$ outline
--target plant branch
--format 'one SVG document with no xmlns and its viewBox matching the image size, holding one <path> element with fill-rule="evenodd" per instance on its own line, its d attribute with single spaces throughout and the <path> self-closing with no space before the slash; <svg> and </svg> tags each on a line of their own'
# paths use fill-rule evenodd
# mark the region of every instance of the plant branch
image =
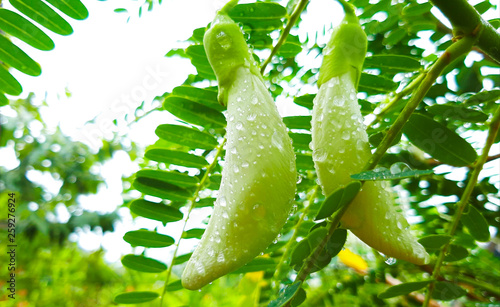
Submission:
<svg viewBox="0 0 500 307">
<path fill-rule="evenodd" d="M 308 205 L 304 209 L 299 219 L 294 228 L 294 231 L 291 238 L 290 238 L 285 246 L 285 250 L 278 264 L 275 272 L 273 276 L 272 286 L 273 288 L 273 292 L 276 293 L 277 288 L 279 285 L 280 276 L 283 270 L 283 266 L 291 251 L 291 248 L 297 237 L 298 237 L 299 229 L 301 225 L 308 213 L 310 208 L 314 202 L 316 196 L 319 189 L 319 185 L 316 185 L 311 194 L 308 201 L 309 201 Z"/>
<path fill-rule="evenodd" d="M 386 151 L 390 148 L 393 141 L 397 136 L 414 111 L 425 96 L 430 88 L 441 74 L 447 65 L 448 65 L 462 55 L 468 53 L 476 40 L 476 37 L 472 36 L 466 36 L 457 41 L 450 46 L 445 51 L 432 66 L 428 72 L 423 74 L 425 76 L 418 87 L 413 93 L 411 98 L 394 123 L 390 128 L 379 146 L 363 170 L 364 171 L 370 170 L 374 168 L 382 158 Z"/>
<path fill-rule="evenodd" d="M 269 56 L 264 62 L 261 67 L 261 74 L 263 74 L 267 66 L 271 61 L 273 56 L 276 54 L 279 49 L 284 43 L 289 33 L 301 14 L 304 9 L 308 4 L 309 0 L 300 0 L 300 2 L 296 5 L 294 10 L 285 28 L 281 34 L 279 39 L 277 43 L 273 48 Z"/>
<path fill-rule="evenodd" d="M 381 113 L 377 114 L 375 120 L 371 122 L 367 128 L 368 129 L 369 128 L 382 119 L 382 117 L 386 114 L 393 108 L 395 104 L 401 100 L 404 97 L 410 94 L 414 89 L 420 85 L 425 76 L 425 72 L 421 72 L 418 77 L 413 80 L 408 84 L 406 86 L 404 89 L 394 95 L 394 96 L 380 112 Z"/>
<path fill-rule="evenodd" d="M 431 0 L 432 4 L 438 8 L 449 20 L 453 27 L 453 35 L 456 37 L 468 36 L 478 34 L 477 46 L 492 58 L 495 62 L 500 63 L 500 35 L 490 23 L 484 20 L 476 9 L 465 0 L 456 0 L 452 1 L 446 0 Z"/>
<path fill-rule="evenodd" d="M 500 107 L 498 107 L 494 116 L 491 122 L 487 139 L 481 155 L 476 162 L 470 178 L 462 196 L 460 200 L 456 205 L 457 208 L 453 217 L 452 222 L 449 227 L 447 234 L 452 237 L 455 233 L 462 215 L 467 205 L 478 180 L 479 174 L 481 171 L 488 158 L 488 154 L 492 145 L 493 145 L 500 126 Z M 445 257 L 446 253 L 451 242 L 449 242 L 443 246 L 440 252 L 433 271 L 431 279 L 436 280 L 439 276 L 441 267 Z M 426 297 L 423 307 L 427 307 L 428 305 L 434 289 L 434 282 L 431 282 L 428 287 L 428 291 Z"/>
<path fill-rule="evenodd" d="M 218 158 L 222 155 L 224 145 L 226 141 L 225 136 L 218 148 L 213 161 L 207 168 L 205 173 L 200 181 L 194 194 L 190 200 L 190 204 L 187 212 L 185 216 L 181 234 L 175 248 L 170 265 L 167 271 L 167 275 L 165 283 L 160 302 L 160 307 L 162 307 L 164 298 L 167 291 L 168 286 L 172 271 L 172 268 L 174 264 L 174 260 L 177 254 L 179 246 L 187 224 L 191 212 L 195 206 L 196 199 L 198 198 L 200 192 L 204 186 L 207 181 L 210 174 L 218 162 Z"/>
</svg>

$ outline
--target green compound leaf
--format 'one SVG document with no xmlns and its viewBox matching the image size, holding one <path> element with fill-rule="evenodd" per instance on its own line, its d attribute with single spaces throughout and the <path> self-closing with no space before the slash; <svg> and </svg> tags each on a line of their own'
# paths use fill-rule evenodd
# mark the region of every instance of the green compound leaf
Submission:
<svg viewBox="0 0 500 307">
<path fill-rule="evenodd" d="M 424 115 L 418 114 L 413 114 L 403 128 L 404 133 L 413 144 L 436 159 L 444 163 L 457 167 L 470 165 L 476 160 L 477 154 L 470 144 L 453 131 L 441 124 Z"/>
<path fill-rule="evenodd" d="M 390 287 L 377 296 L 381 299 L 386 299 L 398 296 L 405 295 L 406 295 L 412 292 L 417 291 L 427 286 L 431 281 L 432 280 L 430 280 L 426 281 L 414 282 L 409 282 L 400 284 Z"/>
<path fill-rule="evenodd" d="M 313 170 L 314 168 L 314 163 L 311 155 L 302 154 L 296 153 L 296 166 L 298 170 Z"/>
<path fill-rule="evenodd" d="M 133 246 L 140 246 L 153 248 L 157 248 L 166 247 L 171 245 L 175 242 L 173 238 L 169 236 L 157 233 L 157 232 L 146 230 L 140 229 L 142 230 L 130 231 L 124 235 L 123 239 L 127 242 Z"/>
<path fill-rule="evenodd" d="M 148 302 L 157 299 L 159 296 L 159 294 L 155 292 L 145 291 L 135 291 L 133 292 L 121 293 L 114 298 L 114 302 L 118 304 L 135 304 Z"/>
<path fill-rule="evenodd" d="M 488 115 L 485 113 L 480 111 L 467 108 L 463 106 L 442 104 L 444 105 L 433 105 L 426 108 L 429 112 L 435 115 L 438 115 L 444 118 L 452 120 L 459 120 L 465 122 L 470 122 L 474 123 L 479 122 L 484 122 L 488 119 Z"/>
<path fill-rule="evenodd" d="M 296 104 L 306 108 L 312 110 L 313 106 L 313 101 L 316 95 L 314 94 L 307 94 L 302 96 L 296 97 L 294 99 L 294 103 L 296 103 Z"/>
<path fill-rule="evenodd" d="M 0 91 L 0 106 L 3 106 L 8 104 L 9 102 L 9 101 L 6 96 L 2 93 Z"/>
<path fill-rule="evenodd" d="M 164 271 L 167 269 L 167 265 L 157 260 L 139 255 L 128 254 L 123 257 L 121 261 L 124 266 L 131 269 L 138 271 L 150 273 L 159 273 Z"/>
<path fill-rule="evenodd" d="M 477 105 L 483 103 L 488 103 L 500 99 L 500 89 L 492 89 L 494 90 L 484 91 L 478 92 L 478 93 L 471 96 L 464 102 L 467 105 Z"/>
<path fill-rule="evenodd" d="M 320 208 L 316 216 L 315 220 L 318 220 L 326 218 L 330 216 L 339 209 L 352 201 L 359 191 L 361 187 L 361 183 L 359 181 L 355 181 L 350 183 L 346 186 L 338 189 L 328 196 L 323 203 Z"/>
<path fill-rule="evenodd" d="M 275 271 L 277 263 L 271 258 L 261 257 L 257 257 L 253 259 L 253 260 L 242 267 L 230 273 L 231 274 L 238 274 L 251 272 L 264 271 Z"/>
<path fill-rule="evenodd" d="M 180 279 L 169 284 L 168 285 L 166 290 L 170 292 L 172 292 L 184 289 L 182 285 L 182 283 Z"/>
<path fill-rule="evenodd" d="M 374 55 L 365 59 L 363 68 L 373 68 L 388 69 L 398 71 L 406 71 L 410 72 L 419 70 L 421 68 L 420 61 L 414 58 L 406 56 L 396 55 Z"/>
<path fill-rule="evenodd" d="M 74 19 L 78 20 L 82 20 L 88 17 L 89 13 L 85 6 L 81 1 L 77 0 L 46 0 L 51 4 L 58 9 L 68 16 Z"/>
<path fill-rule="evenodd" d="M 172 164 L 180 166 L 189 167 L 200 168 L 207 167 L 208 163 L 205 158 L 196 155 L 174 150 L 163 149 L 159 148 L 153 148 L 145 151 L 145 157 L 151 160 L 168 164 Z"/>
<path fill-rule="evenodd" d="M 23 51 L 4 36 L 0 35 L 0 61 L 28 75 L 33 76 L 37 76 L 41 74 L 41 70 L 40 65 L 31 58 Z"/>
<path fill-rule="evenodd" d="M 212 68 L 209 62 L 203 45 L 191 45 L 185 50 L 186 54 L 191 60 L 191 62 L 196 69 L 199 77 L 210 80 L 215 80 L 216 78 Z"/>
<path fill-rule="evenodd" d="M 192 195 L 192 193 L 178 186 L 165 181 L 153 178 L 145 177 L 136 177 L 133 183 L 134 188 L 143 193 L 146 194 L 164 199 L 168 199 L 174 201 L 183 201 L 189 199 Z"/>
<path fill-rule="evenodd" d="M 173 261 L 172 265 L 176 265 L 184 263 L 188 261 L 192 254 L 193 253 L 190 253 L 182 255 L 176 257 Z"/>
<path fill-rule="evenodd" d="M 364 73 L 362 73 L 360 79 L 359 84 L 359 88 L 358 88 L 360 92 L 365 92 L 369 94 L 377 94 L 391 92 L 396 90 L 398 85 L 390 79 L 383 77 L 379 75 L 375 75 Z"/>
<path fill-rule="evenodd" d="M 39 0 L 10 0 L 10 4 L 27 16 L 41 25 L 54 32 L 61 35 L 67 35 L 72 34 L 73 30 L 70 24 L 46 4 Z"/>
<path fill-rule="evenodd" d="M 290 129 L 303 129 L 310 130 L 311 128 L 311 123 L 312 117 L 310 116 L 290 116 L 288 117 L 283 117 L 283 121 L 286 126 Z"/>
<path fill-rule="evenodd" d="M 383 39 L 382 43 L 385 45 L 393 46 L 400 42 L 401 40 L 407 36 L 407 30 L 404 28 L 398 28 L 394 30 L 393 30 Z"/>
<path fill-rule="evenodd" d="M 22 87 L 20 83 L 9 73 L 7 69 L 0 65 L 0 92 L 15 96 L 20 95 L 22 92 Z"/>
<path fill-rule="evenodd" d="M 152 170 L 145 170 L 139 170 L 136 174 L 136 178 L 147 178 L 154 179 L 166 182 L 175 185 L 179 187 L 186 188 L 197 186 L 199 183 L 199 178 L 190 176 L 187 174 L 174 171 Z"/>
<path fill-rule="evenodd" d="M 457 285 L 454 284 L 449 282 L 436 282 L 434 288 L 434 290 L 432 296 L 434 299 L 447 301 L 456 299 L 463 296 L 467 294 L 467 291 Z"/>
<path fill-rule="evenodd" d="M 467 228 L 469 232 L 475 240 L 482 242 L 488 242 L 490 239 L 489 225 L 487 221 L 484 217 L 479 210 L 472 205 L 468 205 L 468 210 L 462 215 L 461 220 L 462 224 Z"/>
<path fill-rule="evenodd" d="M 289 302 L 290 302 L 300 288 L 302 281 L 301 283 L 300 281 L 288 286 L 281 291 L 278 298 L 272 301 L 268 304 L 268 307 L 279 307 L 284 306 Z"/>
<path fill-rule="evenodd" d="M 450 245 L 444 258 L 444 261 L 448 262 L 452 262 L 461 260 L 467 257 L 469 254 L 468 250 L 464 247 L 459 245 L 451 244 L 453 245 Z"/>
<path fill-rule="evenodd" d="M 181 220 L 183 216 L 182 212 L 176 208 L 159 203 L 150 202 L 143 199 L 138 199 L 133 201 L 130 205 L 130 210 L 135 214 L 147 218 L 154 220 L 160 221 L 164 224 Z"/>
<path fill-rule="evenodd" d="M 226 120 L 223 114 L 216 110 L 199 103 L 183 98 L 171 95 L 166 98 L 164 102 L 163 107 L 172 114 L 185 121 L 193 124 L 209 128 L 222 128 L 226 126 Z"/>
<path fill-rule="evenodd" d="M 447 235 L 428 235 L 430 236 L 423 237 L 418 240 L 418 242 L 428 250 L 437 250 L 441 248 L 445 244 L 449 243 L 452 238 L 451 236 Z"/>
<path fill-rule="evenodd" d="M 158 126 L 155 132 L 157 136 L 164 140 L 191 148 L 212 149 L 218 145 L 217 140 L 211 135 L 193 128 L 178 125 L 164 124 Z"/>
<path fill-rule="evenodd" d="M 292 141 L 294 148 L 301 150 L 306 150 L 310 151 L 309 145 L 312 140 L 312 138 L 311 134 L 303 133 L 289 133 L 289 135 L 292 140 Z"/>
<path fill-rule="evenodd" d="M 217 99 L 217 92 L 216 88 L 199 88 L 192 86 L 186 85 L 182 85 L 174 88 L 171 95 L 176 97 L 183 98 L 199 103 L 216 110 L 221 111 L 225 111 L 226 107 L 220 104 Z"/>
<path fill-rule="evenodd" d="M 37 49 L 47 51 L 53 49 L 55 45 L 51 38 L 48 36 L 41 30 L 32 23 L 23 17 L 16 13 L 0 7 L 0 28 L 5 32 L 13 36 L 18 38 L 28 44 Z"/>
<path fill-rule="evenodd" d="M 192 238 L 196 238 L 201 239 L 202 236 L 205 231 L 205 229 L 198 228 L 194 228 L 186 231 L 182 234 L 182 238 L 187 239 Z"/>
</svg>

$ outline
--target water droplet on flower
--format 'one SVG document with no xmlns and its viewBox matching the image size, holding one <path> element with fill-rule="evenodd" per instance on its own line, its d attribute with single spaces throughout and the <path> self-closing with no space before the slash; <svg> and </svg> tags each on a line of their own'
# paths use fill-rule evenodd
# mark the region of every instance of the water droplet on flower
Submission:
<svg viewBox="0 0 500 307">
<path fill-rule="evenodd" d="M 243 128 L 243 124 L 241 122 L 237 122 L 236 125 L 236 129 L 238 130 L 242 130 Z"/>
<path fill-rule="evenodd" d="M 221 48 L 225 49 L 223 50 L 227 50 L 231 47 L 232 43 L 232 40 L 230 36 L 225 33 L 226 32 L 221 31 L 216 35 L 216 39 Z"/>
<path fill-rule="evenodd" d="M 224 262 L 225 260 L 225 258 L 223 254 L 222 253 L 218 253 L 220 254 L 217 256 L 217 261 L 220 262 Z"/>
</svg>

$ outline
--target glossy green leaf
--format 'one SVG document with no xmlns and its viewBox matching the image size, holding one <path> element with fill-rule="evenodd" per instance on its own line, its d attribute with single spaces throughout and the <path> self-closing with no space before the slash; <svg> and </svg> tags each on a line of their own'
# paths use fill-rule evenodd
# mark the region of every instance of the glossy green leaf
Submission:
<svg viewBox="0 0 500 307">
<path fill-rule="evenodd" d="M 221 174 L 214 174 L 209 177 L 209 183 L 208 188 L 212 190 L 219 190 L 221 184 L 222 178 Z"/>
<path fill-rule="evenodd" d="M 309 145 L 312 140 L 312 138 L 311 134 L 301 133 L 289 133 L 289 135 L 292 140 L 292 141 L 294 148 L 302 150 L 310 150 Z"/>
<path fill-rule="evenodd" d="M 433 170 L 407 170 L 399 172 L 395 172 L 390 170 L 384 169 L 386 170 L 373 170 L 351 175 L 351 178 L 357 180 L 365 181 L 388 180 L 393 180 L 420 176 L 433 174 Z"/>
<path fill-rule="evenodd" d="M 154 148 L 146 151 L 145 153 L 145 157 L 151 160 L 168 164 L 172 164 L 187 167 L 201 168 L 206 167 L 208 163 L 205 158 L 196 155 L 174 150 L 171 150 L 159 148 Z"/>
<path fill-rule="evenodd" d="M 41 74 L 41 70 L 40 65 L 28 56 L 28 55 L 6 38 L 0 34 L 0 61 L 28 75 L 37 76 Z"/>
<path fill-rule="evenodd" d="M 386 299 L 398 296 L 405 295 L 406 295 L 412 292 L 417 291 L 427 286 L 431 281 L 429 279 L 428 281 L 412 282 L 403 283 L 390 287 L 384 291 L 377 296 L 381 299 Z"/>
<path fill-rule="evenodd" d="M 429 13 L 432 7 L 432 4 L 428 2 L 420 4 L 414 3 L 415 4 L 410 4 L 403 8 L 402 13 L 403 15 L 408 16 L 418 16 L 422 15 L 426 13 Z"/>
<path fill-rule="evenodd" d="M 272 301 L 268 304 L 268 307 L 279 307 L 284 306 L 289 302 L 290 302 L 300 288 L 301 284 L 300 280 L 299 282 L 289 285 L 281 291 L 280 290 L 279 296 L 278 298 Z"/>
<path fill-rule="evenodd" d="M 155 132 L 161 139 L 177 144 L 189 147 L 189 148 L 212 149 L 218 145 L 217 141 L 214 137 L 209 134 L 200 131 L 196 129 L 183 126 L 167 124 L 163 124 L 158 126 Z"/>
<path fill-rule="evenodd" d="M 199 178 L 190 176 L 187 174 L 174 171 L 150 170 L 144 169 L 146 170 L 139 170 L 136 174 L 136 178 L 144 177 L 147 178 L 155 179 L 167 182 L 175 185 L 180 187 L 187 188 L 195 186 L 199 184 Z"/>
<path fill-rule="evenodd" d="M 290 129 L 303 129 L 310 130 L 311 128 L 311 123 L 312 117 L 310 116 L 290 116 L 288 117 L 283 117 L 283 121 L 286 126 Z"/>
<path fill-rule="evenodd" d="M 392 46 L 397 44 L 398 43 L 404 38 L 407 36 L 407 32 L 406 29 L 402 28 L 398 28 L 396 29 L 391 31 L 383 40 L 383 44 L 386 45 Z"/>
<path fill-rule="evenodd" d="M 467 291 L 457 285 L 450 282 L 436 282 L 434 286 L 434 290 L 432 294 L 432 298 L 439 300 L 447 301 L 456 299 L 461 297 L 467 294 Z"/>
<path fill-rule="evenodd" d="M 236 5 L 229 13 L 229 15 L 232 19 L 242 21 L 240 20 L 253 19 L 280 19 L 286 16 L 286 9 L 282 6 L 276 3 L 268 2 L 256 2 L 258 3 L 240 4 Z"/>
<path fill-rule="evenodd" d="M 203 45 L 190 45 L 186 50 L 186 55 L 191 58 L 191 62 L 196 69 L 199 77 L 204 78 L 210 80 L 215 80 L 216 78 L 212 68 L 209 62 L 205 51 Z"/>
<path fill-rule="evenodd" d="M 471 96 L 465 101 L 464 102 L 465 104 L 476 105 L 483 103 L 486 103 L 498 100 L 500 99 L 500 89 L 494 89 L 492 90 L 486 91 L 482 91 Z"/>
<path fill-rule="evenodd" d="M 474 8 L 480 13 L 478 14 L 483 14 L 487 11 L 492 7 L 492 4 L 487 0 L 482 2 L 481 2 L 475 5 L 474 4 Z"/>
<path fill-rule="evenodd" d="M 362 73 L 360 79 L 358 89 L 361 92 L 366 92 L 369 94 L 375 94 L 386 93 L 391 92 L 396 90 L 398 85 L 391 80 L 385 77 L 379 75 L 375 75 L 364 73 Z"/>
<path fill-rule="evenodd" d="M 222 113 L 199 103 L 180 97 L 170 95 L 165 100 L 163 106 L 169 112 L 181 119 L 189 123 L 210 128 L 222 128 L 226 126 L 226 119 Z"/>
<path fill-rule="evenodd" d="M 166 286 L 168 287 L 165 289 L 170 292 L 178 291 L 179 290 L 184 289 L 182 285 L 181 279 L 176 281 L 172 282 Z"/>
<path fill-rule="evenodd" d="M 54 32 L 61 35 L 67 35 L 72 34 L 73 30 L 70 24 L 65 20 L 46 4 L 40 0 L 10 0 L 11 5 L 30 18 L 41 25 Z"/>
<path fill-rule="evenodd" d="M 189 199 L 193 195 L 188 191 L 176 185 L 160 180 L 152 178 L 144 177 L 136 177 L 133 183 L 134 188 L 143 193 L 149 195 L 158 197 L 164 199 L 168 199 L 174 201 L 183 201 Z"/>
<path fill-rule="evenodd" d="M 420 61 L 412 57 L 399 55 L 374 55 L 365 59 L 363 68 L 372 68 L 389 69 L 399 71 L 406 71 L 410 72 L 419 70 L 421 67 Z"/>
<path fill-rule="evenodd" d="M 0 28 L 5 32 L 15 37 L 16 37 L 35 48 L 41 50 L 52 50 L 55 45 L 51 38 L 48 36 L 41 30 L 32 23 L 23 17 L 16 13 L 0 7 Z"/>
<path fill-rule="evenodd" d="M 448 249 L 444 259 L 444 261 L 451 262 L 458 261 L 463 259 L 469 256 L 469 254 L 468 250 L 464 247 L 460 245 L 451 244 Z"/>
<path fill-rule="evenodd" d="M 469 233 L 473 236 L 475 240 L 482 242 L 488 242 L 490 239 L 489 225 L 487 221 L 484 217 L 479 210 L 472 205 L 468 205 L 468 209 L 462 216 L 460 220 L 464 226 L 468 229 Z"/>
<path fill-rule="evenodd" d="M 296 156 L 296 166 L 298 170 L 313 170 L 314 168 L 314 163 L 311 155 L 301 154 L 297 153 Z"/>
<path fill-rule="evenodd" d="M 167 223 L 181 220 L 183 218 L 183 214 L 180 210 L 170 206 L 159 203 L 152 202 L 142 199 L 138 199 L 131 202 L 130 207 L 130 211 L 139 216 L 154 220 L 160 221 L 165 224 Z"/>
<path fill-rule="evenodd" d="M 403 128 L 404 133 L 413 144 L 436 159 L 444 163 L 454 166 L 466 166 L 471 164 L 477 159 L 477 154 L 470 144 L 453 131 L 452 131 L 445 126 L 424 115 L 418 114 L 413 114 Z"/>
<path fill-rule="evenodd" d="M 294 99 L 294 103 L 296 103 L 296 104 L 306 108 L 312 110 L 313 106 L 313 101 L 316 95 L 314 94 L 307 94 L 302 96 L 296 97 Z"/>
<path fill-rule="evenodd" d="M 155 300 L 159 297 L 159 294 L 155 292 L 145 291 L 133 291 L 135 292 L 130 292 L 122 293 L 118 295 L 114 298 L 114 302 L 118 304 L 134 304 L 143 303 Z"/>
<path fill-rule="evenodd" d="M 326 251 L 329 253 L 330 257 L 333 257 L 337 255 L 342 249 L 345 244 L 347 237 L 347 230 L 342 228 L 337 228 L 332 235 L 327 243 L 326 247 Z"/>
<path fill-rule="evenodd" d="M 184 263 L 188 261 L 192 254 L 193 253 L 190 253 L 182 255 L 176 257 L 174 260 L 172 265 L 176 265 Z"/>
<path fill-rule="evenodd" d="M 133 246 L 140 246 L 153 248 L 157 248 L 166 247 L 171 245 L 175 243 L 174 239 L 172 237 L 158 233 L 153 231 L 144 230 L 140 230 L 132 231 L 127 232 L 124 236 L 123 239 L 127 242 Z"/>
<path fill-rule="evenodd" d="M 187 239 L 192 238 L 196 238 L 201 239 L 202 236 L 205 231 L 205 229 L 198 228 L 194 228 L 186 231 L 182 234 L 182 238 Z"/>
<path fill-rule="evenodd" d="M 8 104 L 9 102 L 9 101 L 6 96 L 2 93 L 0 91 L 0 106 L 3 106 Z"/>
<path fill-rule="evenodd" d="M 316 216 L 315 220 L 323 219 L 331 216 L 335 212 L 352 201 L 357 194 L 361 188 L 361 183 L 358 181 L 353 181 L 346 186 L 338 189 L 328 196 L 322 204 Z"/>
<path fill-rule="evenodd" d="M 47 2 L 51 4 L 58 9 L 68 16 L 74 19 L 78 20 L 82 20 L 88 17 L 89 13 L 84 4 L 79 0 L 47 0 Z"/>
<path fill-rule="evenodd" d="M 300 44 L 293 42 L 287 42 L 282 45 L 278 51 L 277 55 L 281 56 L 285 58 L 292 58 L 302 51 L 302 47 Z"/>
<path fill-rule="evenodd" d="M 192 86 L 186 85 L 182 85 L 174 88 L 171 95 L 176 97 L 183 98 L 199 103 L 216 110 L 221 111 L 225 110 L 227 108 L 218 102 L 217 95 L 217 90 L 214 88 L 199 88 Z"/>
<path fill-rule="evenodd" d="M 251 272 L 264 271 L 275 271 L 276 266 L 276 262 L 271 258 L 263 257 L 257 257 L 242 267 L 232 272 L 231 274 L 238 274 Z"/>
<path fill-rule="evenodd" d="M 459 120 L 465 122 L 484 122 L 488 119 L 488 115 L 485 113 L 480 111 L 467 108 L 463 106 L 443 104 L 444 105 L 433 105 L 426 108 L 432 114 L 441 116 L 444 118 L 452 120 Z"/>
<path fill-rule="evenodd" d="M 201 199 L 195 203 L 195 207 L 197 208 L 208 207 L 213 207 L 215 202 L 216 198 L 203 198 L 205 199 Z"/>
<path fill-rule="evenodd" d="M 131 269 L 138 271 L 152 273 L 159 273 L 164 271 L 167 269 L 167 265 L 157 260 L 139 255 L 128 254 L 123 257 L 121 261 L 124 266 Z"/>
<path fill-rule="evenodd" d="M 448 235 L 428 235 L 430 236 L 426 236 L 419 239 L 418 242 L 428 250 L 437 250 L 441 248 L 445 244 L 449 243 L 452 237 Z"/>
<path fill-rule="evenodd" d="M 309 256 L 312 251 L 311 251 L 309 243 L 306 239 L 304 239 L 297 243 L 297 244 L 291 252 L 289 265 L 291 266 L 300 265 L 303 261 L 305 259 Z"/>
<path fill-rule="evenodd" d="M 0 92 L 15 96 L 20 95 L 22 92 L 22 87 L 20 83 L 9 73 L 7 69 L 4 68 L 4 66 L 0 65 Z"/>
</svg>

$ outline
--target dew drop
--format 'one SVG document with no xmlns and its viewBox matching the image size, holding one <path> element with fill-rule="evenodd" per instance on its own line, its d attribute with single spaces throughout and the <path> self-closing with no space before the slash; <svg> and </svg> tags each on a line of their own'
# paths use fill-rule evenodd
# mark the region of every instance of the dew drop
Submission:
<svg viewBox="0 0 500 307">
<path fill-rule="evenodd" d="M 396 263 L 396 259 L 392 257 L 390 257 L 386 259 L 385 262 L 386 264 L 390 265 L 394 265 Z"/>
<path fill-rule="evenodd" d="M 222 253 L 219 253 L 218 257 L 217 255 L 217 262 L 224 262 L 225 260 L 225 258 L 223 254 Z"/>
<path fill-rule="evenodd" d="M 224 212 L 223 210 L 222 217 L 226 219 L 230 217 L 229 216 L 227 212 L 225 210 Z"/>
<path fill-rule="evenodd" d="M 222 207 L 226 207 L 226 201 L 225 197 L 221 197 L 219 200 L 218 204 Z"/>
<path fill-rule="evenodd" d="M 319 149 L 314 150 L 313 155 L 313 160 L 317 162 L 324 162 L 327 158 L 328 154 L 326 150 L 322 148 L 317 148 Z"/>
<path fill-rule="evenodd" d="M 349 140 L 351 136 L 350 137 L 350 132 L 348 130 L 344 130 L 346 131 L 342 132 L 342 139 L 347 141 L 348 140 Z"/>
<path fill-rule="evenodd" d="M 254 113 L 252 113 L 247 116 L 247 120 L 251 121 L 255 120 L 257 115 Z"/>
<path fill-rule="evenodd" d="M 249 165 L 250 164 L 246 161 L 244 161 L 241 166 L 244 168 L 247 168 Z"/>
<path fill-rule="evenodd" d="M 251 101 L 252 104 L 254 105 L 258 104 L 258 100 L 257 97 L 254 97 Z"/>
<path fill-rule="evenodd" d="M 232 43 L 232 40 L 230 36 L 225 33 L 226 32 L 221 31 L 216 35 L 216 39 L 221 48 L 225 49 L 223 50 L 227 50 L 231 47 Z"/>
<path fill-rule="evenodd" d="M 241 122 L 237 122 L 236 125 L 236 129 L 238 130 L 242 130 L 243 128 L 243 124 Z"/>
</svg>

